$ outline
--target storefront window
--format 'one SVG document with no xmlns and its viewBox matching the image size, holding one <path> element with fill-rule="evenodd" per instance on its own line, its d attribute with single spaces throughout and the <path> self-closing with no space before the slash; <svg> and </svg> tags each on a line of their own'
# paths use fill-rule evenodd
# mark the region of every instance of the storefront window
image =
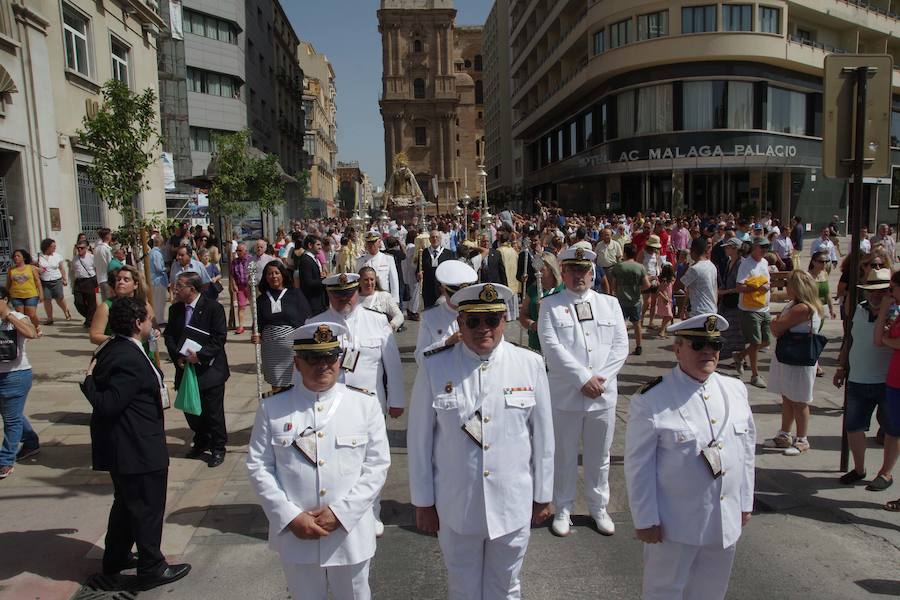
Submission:
<svg viewBox="0 0 900 600">
<path fill-rule="evenodd" d="M 672 88 L 670 84 L 643 87 L 638 90 L 638 98 L 636 134 L 669 132 L 673 130 L 672 107 Z"/>
<path fill-rule="evenodd" d="M 780 88 L 769 86 L 767 101 L 767 123 L 766 128 L 771 131 L 776 131 L 782 133 L 801 135 L 805 134 L 806 128 L 806 94 Z"/>
</svg>

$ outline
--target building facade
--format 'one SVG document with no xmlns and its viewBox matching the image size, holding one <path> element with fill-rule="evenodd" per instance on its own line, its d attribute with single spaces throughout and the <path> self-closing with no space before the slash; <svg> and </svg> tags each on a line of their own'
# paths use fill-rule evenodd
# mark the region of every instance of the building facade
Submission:
<svg viewBox="0 0 900 600">
<path fill-rule="evenodd" d="M 305 130 L 304 145 L 309 173 L 309 193 L 307 203 L 311 216 L 337 216 L 338 207 L 337 150 L 337 113 L 335 73 L 333 67 L 325 55 L 318 53 L 310 42 L 301 41 L 297 53 L 299 63 L 304 73 L 302 99 L 305 118 Z"/>
<path fill-rule="evenodd" d="M 583 0 L 509 1 L 513 136 L 525 144 L 524 181 L 529 197 L 583 210 L 700 212 L 740 211 L 751 214 L 769 210 L 784 219 L 795 213 L 817 226 L 846 211 L 847 197 L 844 180 L 824 179 L 821 170 L 823 64 L 828 52 L 889 53 L 900 58 L 900 39 L 895 34 L 899 18 L 888 10 L 888 1 L 876 0 L 865 6 L 840 0 L 695 3 L 676 1 L 587 2 Z M 869 185 L 866 220 L 872 223 L 897 206 L 888 185 Z M 894 73 L 894 104 L 897 111 L 900 74 Z M 900 145 L 900 134 L 891 144 Z"/>
<path fill-rule="evenodd" d="M 154 8 L 144 1 L 128 0 L 105 5 L 89 0 L 0 0 L 0 273 L 7 270 L 13 248 L 24 248 L 35 254 L 43 237 L 56 239 L 60 253 L 68 256 L 79 232 L 83 231 L 93 237 L 98 227 L 116 228 L 122 223 L 118 213 L 108 211 L 88 180 L 87 169 L 93 158 L 79 145 L 76 131 L 82 127 L 84 116 L 95 114 L 100 105 L 102 84 L 116 77 L 138 93 L 148 88 L 157 93 L 156 37 L 164 23 Z M 137 207 L 142 214 L 165 209 L 161 165 L 155 164 L 144 174 L 152 187 L 138 196 Z"/>
<path fill-rule="evenodd" d="M 440 213 L 451 212 L 462 195 L 467 182 L 474 192 L 479 184 L 475 175 L 485 156 L 482 26 L 455 26 L 456 11 L 451 0 L 382 0 L 378 15 L 382 44 L 383 69 L 380 108 L 385 130 L 385 165 L 388 178 L 393 170 L 393 157 L 401 151 L 405 154 L 425 196 Z"/>
<path fill-rule="evenodd" d="M 521 143 L 512 141 L 511 129 L 512 123 L 512 109 L 510 99 L 510 59 L 509 0 L 495 0 L 484 26 L 484 49 L 485 125 L 485 162 L 487 177 L 486 186 L 491 201 L 507 203 L 521 200 L 522 165 L 520 156 L 517 164 L 513 161 L 513 150 L 516 145 L 521 155 Z"/>
</svg>

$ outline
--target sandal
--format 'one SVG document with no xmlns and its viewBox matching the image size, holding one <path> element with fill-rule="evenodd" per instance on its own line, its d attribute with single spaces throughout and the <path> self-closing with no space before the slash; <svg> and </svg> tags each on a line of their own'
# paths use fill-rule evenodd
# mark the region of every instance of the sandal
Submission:
<svg viewBox="0 0 900 600">
<path fill-rule="evenodd" d="M 900 512 L 900 499 L 892 501 L 885 503 L 884 509 L 891 512 Z"/>
<path fill-rule="evenodd" d="M 796 456 L 810 449 L 809 441 L 795 440 L 792 446 L 784 450 L 782 454 L 786 456 Z"/>
<path fill-rule="evenodd" d="M 887 489 L 892 485 L 893 481 L 892 479 L 888 479 L 881 474 L 880 474 L 867 485 L 865 489 L 868 491 L 883 491 Z"/>
</svg>

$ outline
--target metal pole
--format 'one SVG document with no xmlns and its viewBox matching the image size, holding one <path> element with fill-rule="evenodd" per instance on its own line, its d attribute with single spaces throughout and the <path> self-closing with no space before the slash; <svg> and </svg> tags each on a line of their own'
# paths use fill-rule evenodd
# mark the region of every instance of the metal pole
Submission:
<svg viewBox="0 0 900 600">
<path fill-rule="evenodd" d="M 249 278 L 251 294 L 250 302 L 252 321 L 252 331 L 254 338 L 259 334 L 258 325 L 256 296 L 257 284 L 257 273 L 258 265 L 256 260 L 251 259 L 249 263 Z M 257 382 L 257 399 L 262 398 L 263 379 L 261 365 L 261 339 L 259 344 L 254 344 L 255 350 L 256 384 Z"/>
<path fill-rule="evenodd" d="M 850 203 L 850 216 L 851 246 L 848 266 L 849 274 L 848 302 L 845 306 L 844 337 L 848 350 L 852 347 L 852 321 L 858 302 L 858 287 L 860 250 L 859 249 L 859 235 L 862 218 L 864 184 L 863 182 L 866 98 L 869 67 L 856 68 L 856 92 L 854 146 L 852 168 L 853 183 L 851 184 Z M 847 397 L 845 384 L 840 460 L 840 471 L 847 471 L 849 464 L 849 447 L 846 429 L 846 419 Z M 849 368 L 845 371 L 849 376 Z"/>
</svg>

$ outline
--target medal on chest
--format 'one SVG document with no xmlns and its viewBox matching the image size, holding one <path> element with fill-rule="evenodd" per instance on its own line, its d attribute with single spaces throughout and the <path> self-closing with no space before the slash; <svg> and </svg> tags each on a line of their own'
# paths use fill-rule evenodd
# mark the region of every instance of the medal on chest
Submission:
<svg viewBox="0 0 900 600">
<path fill-rule="evenodd" d="M 475 414 L 462 425 L 462 429 L 478 447 L 482 447 L 483 443 L 482 417 L 480 411 L 481 410 L 476 410 Z"/>
<path fill-rule="evenodd" d="M 577 317 L 580 322 L 591 321 L 595 319 L 592 312 L 592 306 L 590 302 L 582 302 L 574 305 Z"/>
<path fill-rule="evenodd" d="M 351 373 L 355 371 L 359 358 L 359 350 L 355 349 L 345 350 L 341 365 L 341 368 L 345 371 Z"/>
<path fill-rule="evenodd" d="M 294 440 L 293 445 L 300 453 L 305 458 L 313 465 L 316 465 L 317 461 L 317 441 L 316 434 L 311 427 L 308 427 L 299 437 Z"/>
</svg>

